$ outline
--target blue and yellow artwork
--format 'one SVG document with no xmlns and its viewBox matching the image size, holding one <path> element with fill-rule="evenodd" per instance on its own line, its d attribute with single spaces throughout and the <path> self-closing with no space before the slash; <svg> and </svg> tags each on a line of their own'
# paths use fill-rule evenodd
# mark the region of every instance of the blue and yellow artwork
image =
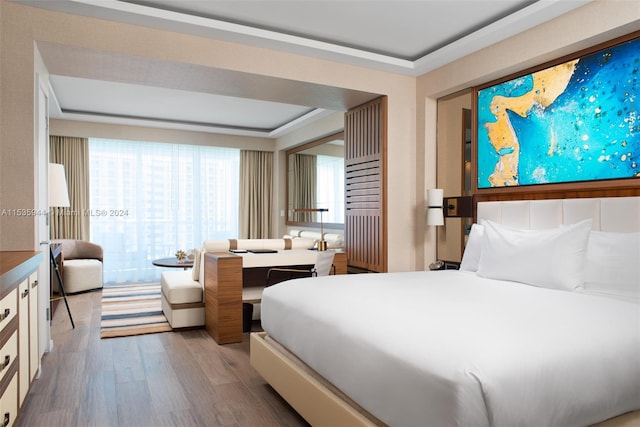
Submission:
<svg viewBox="0 0 640 427">
<path fill-rule="evenodd" d="M 478 189 L 484 188 L 627 178 L 640 178 L 640 118 L 639 113 L 640 39 L 636 39 L 554 66 L 479 90 L 477 94 L 477 151 Z"/>
</svg>

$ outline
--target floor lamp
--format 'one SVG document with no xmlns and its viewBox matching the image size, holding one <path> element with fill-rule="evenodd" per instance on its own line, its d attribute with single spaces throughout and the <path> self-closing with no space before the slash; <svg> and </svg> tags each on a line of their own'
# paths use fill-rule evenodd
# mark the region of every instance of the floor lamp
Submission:
<svg viewBox="0 0 640 427">
<path fill-rule="evenodd" d="M 49 163 L 48 180 L 49 207 L 69 207 L 70 205 L 64 167 L 62 164 Z M 64 286 L 59 267 L 50 244 L 49 245 L 51 266 L 55 271 L 60 289 L 73 330 L 75 326 L 69 306 Z"/>
</svg>

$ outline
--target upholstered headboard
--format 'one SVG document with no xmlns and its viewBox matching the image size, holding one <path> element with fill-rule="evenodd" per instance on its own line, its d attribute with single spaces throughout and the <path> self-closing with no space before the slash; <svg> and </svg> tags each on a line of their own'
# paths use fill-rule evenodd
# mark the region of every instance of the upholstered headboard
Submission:
<svg viewBox="0 0 640 427">
<path fill-rule="evenodd" d="M 593 224 L 593 230 L 613 232 L 640 232 L 640 197 L 610 197 L 608 198 L 589 198 L 513 201 L 501 201 L 479 202 L 477 208 L 477 221 L 485 219 L 522 229 L 544 229 L 556 227 L 563 224 L 572 224 L 591 217 Z"/>
</svg>

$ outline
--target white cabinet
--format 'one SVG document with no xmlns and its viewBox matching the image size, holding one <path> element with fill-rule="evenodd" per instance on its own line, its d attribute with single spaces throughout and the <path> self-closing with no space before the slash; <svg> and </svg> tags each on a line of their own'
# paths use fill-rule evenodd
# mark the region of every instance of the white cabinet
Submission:
<svg viewBox="0 0 640 427">
<path fill-rule="evenodd" d="M 38 297 L 38 277 L 37 273 L 33 273 L 19 285 L 18 289 L 19 307 L 19 350 L 20 355 L 19 378 L 19 401 L 21 406 L 25 399 L 32 381 L 37 373 L 39 366 L 38 335 L 37 331 L 38 323 L 37 305 Z"/>
<path fill-rule="evenodd" d="M 37 273 L 33 273 L 29 279 L 29 285 L 30 289 L 29 294 L 29 349 L 30 371 L 29 373 L 30 381 L 34 380 L 39 370 L 40 361 L 40 357 L 38 327 L 39 323 L 38 308 L 38 286 L 39 282 Z"/>
<path fill-rule="evenodd" d="M 0 425 L 4 425 L 9 426 L 13 425 L 18 413 L 18 377 L 19 343 L 18 320 L 19 316 L 18 311 L 18 289 L 15 288 L 0 300 L 0 390 L 4 389 L 0 398 Z"/>
<path fill-rule="evenodd" d="M 18 373 L 14 373 L 12 378 L 4 392 L 0 398 L 0 425 L 10 427 L 14 424 L 16 418 L 18 413 Z"/>
<path fill-rule="evenodd" d="M 38 252 L 25 251 L 15 252 L 0 252 L 0 426 L 12 426 L 19 415 L 20 409 L 27 395 L 33 379 L 38 371 L 40 362 L 39 358 L 38 315 L 37 287 L 38 283 L 37 268 L 43 256 Z"/>
<path fill-rule="evenodd" d="M 18 328 L 19 334 L 19 403 L 21 407 L 28 391 L 30 382 L 29 355 L 29 345 L 30 341 L 29 336 L 29 280 L 26 279 L 20 283 L 18 288 L 19 306 L 19 324 Z"/>
</svg>

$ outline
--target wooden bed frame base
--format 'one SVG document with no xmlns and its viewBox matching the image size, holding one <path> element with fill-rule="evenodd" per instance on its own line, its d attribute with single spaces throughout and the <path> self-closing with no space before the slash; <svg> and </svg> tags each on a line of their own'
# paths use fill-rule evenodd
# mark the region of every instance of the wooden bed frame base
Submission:
<svg viewBox="0 0 640 427">
<path fill-rule="evenodd" d="M 375 420 L 370 414 L 366 414 L 352 402 L 348 401 L 326 385 L 297 362 L 292 359 L 291 355 L 286 353 L 272 342 L 268 340 L 266 332 L 255 332 L 250 335 L 250 363 L 260 374 L 301 416 L 313 426 L 364 426 L 371 427 L 385 424 Z"/>
<path fill-rule="evenodd" d="M 343 396 L 338 393 L 315 375 L 303 367 L 301 362 L 285 350 L 268 339 L 266 332 L 257 332 L 250 335 L 250 363 L 271 386 L 307 421 L 313 426 L 365 426 L 369 427 L 386 425 Z M 605 421 L 597 424 L 592 427 L 640 427 L 640 411 L 634 411 Z"/>
</svg>

